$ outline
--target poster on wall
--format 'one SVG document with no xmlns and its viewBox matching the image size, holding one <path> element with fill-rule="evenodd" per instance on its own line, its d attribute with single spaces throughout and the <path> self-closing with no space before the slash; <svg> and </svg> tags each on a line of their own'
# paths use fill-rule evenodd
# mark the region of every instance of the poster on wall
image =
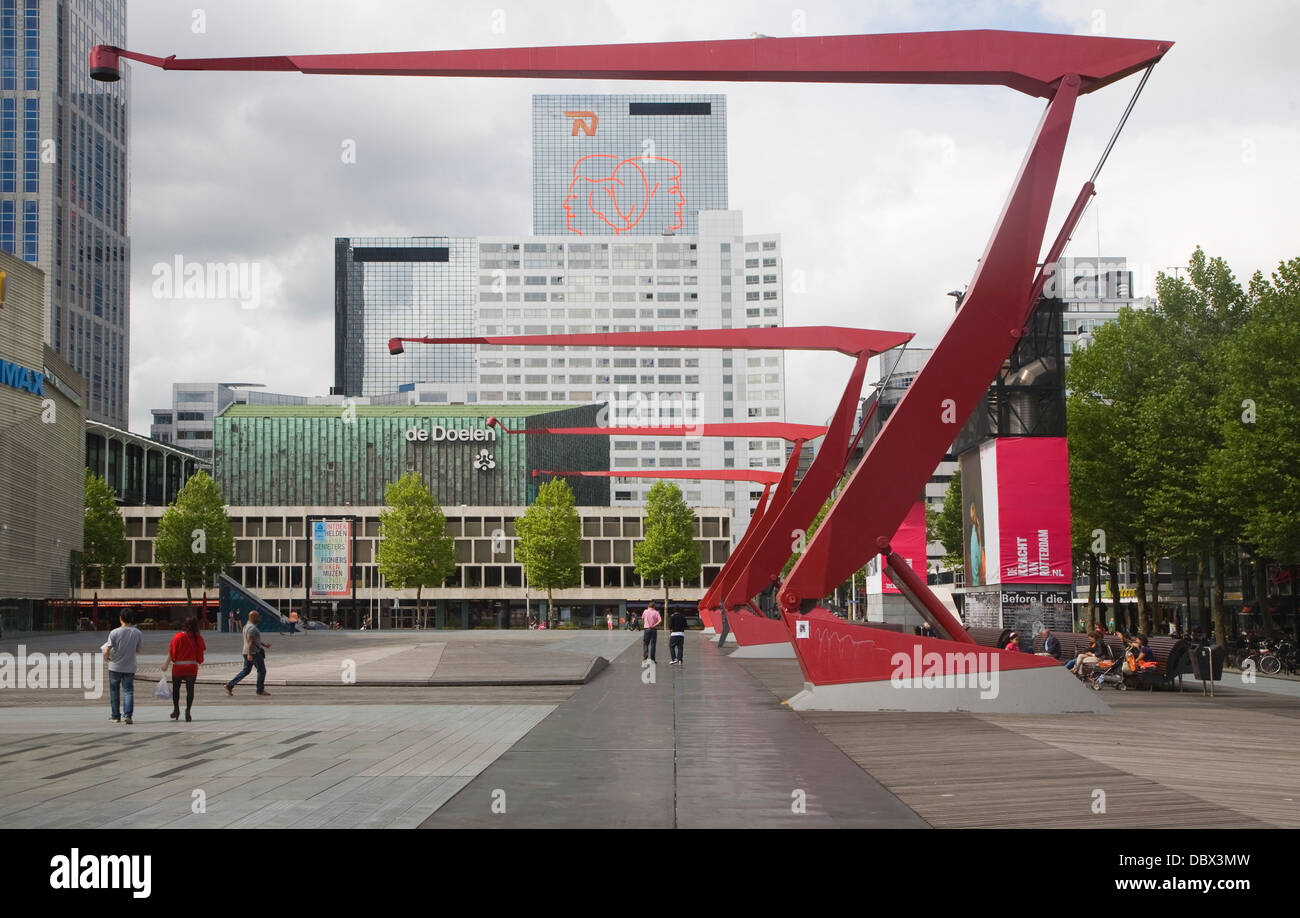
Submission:
<svg viewBox="0 0 1300 918">
<path fill-rule="evenodd" d="M 1003 584 L 1069 584 L 1073 578 L 1070 531 L 1068 452 L 1065 438 L 1021 438 L 992 439 L 961 456 L 963 506 L 963 559 L 967 587 Z"/>
<path fill-rule="evenodd" d="M 311 553 L 312 571 L 310 591 L 310 599 L 333 599 L 349 596 L 351 592 L 350 573 L 351 568 L 352 520 L 311 520 Z"/>
<path fill-rule="evenodd" d="M 927 552 L 925 510 L 925 502 L 919 500 L 914 502 L 906 517 L 890 541 L 890 545 L 923 580 L 927 577 Z M 865 589 L 868 594 L 900 595 L 900 591 L 883 568 L 883 559 L 877 552 L 866 565 L 866 582 Z"/>
<path fill-rule="evenodd" d="M 982 487 L 982 463 L 985 450 L 992 443 L 987 443 L 980 447 L 969 450 L 960 456 L 960 465 L 962 488 L 963 563 L 964 583 L 967 588 L 988 586 L 986 556 L 987 534 Z"/>
</svg>

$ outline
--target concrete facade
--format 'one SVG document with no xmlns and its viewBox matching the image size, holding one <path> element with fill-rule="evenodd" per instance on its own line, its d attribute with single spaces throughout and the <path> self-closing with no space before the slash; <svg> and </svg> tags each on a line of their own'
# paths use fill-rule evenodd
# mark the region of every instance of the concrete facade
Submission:
<svg viewBox="0 0 1300 918">
<path fill-rule="evenodd" d="M 0 359 L 5 362 L 0 378 L 0 601 L 68 598 L 82 546 L 84 501 L 83 454 L 85 381 L 43 341 L 45 276 L 38 268 L 0 251 L 0 269 L 5 275 L 4 305 L 0 307 Z M 0 621 L 19 628 L 26 613 L 20 605 L 0 604 Z"/>
</svg>

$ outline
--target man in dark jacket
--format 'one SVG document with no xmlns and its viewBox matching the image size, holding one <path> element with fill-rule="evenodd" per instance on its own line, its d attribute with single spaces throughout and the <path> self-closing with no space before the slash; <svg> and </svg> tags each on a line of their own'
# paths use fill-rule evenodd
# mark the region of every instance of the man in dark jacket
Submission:
<svg viewBox="0 0 1300 918">
<path fill-rule="evenodd" d="M 1043 648 L 1040 654 L 1050 656 L 1060 661 L 1062 650 L 1059 639 L 1054 636 L 1047 627 L 1043 627 L 1040 632 L 1040 635 L 1043 639 Z"/>
<path fill-rule="evenodd" d="M 670 613 L 669 622 L 670 637 L 669 641 L 670 657 L 670 665 L 683 663 L 684 639 L 684 633 L 687 627 L 687 617 L 681 610 Z"/>
</svg>

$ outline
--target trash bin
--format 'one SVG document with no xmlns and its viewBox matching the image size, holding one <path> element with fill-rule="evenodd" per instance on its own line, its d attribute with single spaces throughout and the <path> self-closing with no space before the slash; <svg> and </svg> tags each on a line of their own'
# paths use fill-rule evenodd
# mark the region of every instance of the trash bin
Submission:
<svg viewBox="0 0 1300 918">
<path fill-rule="evenodd" d="M 1224 664 L 1226 657 L 1226 648 L 1220 645 L 1203 645 L 1193 648 L 1191 654 L 1191 661 L 1194 678 L 1203 681 L 1222 681 Z"/>
</svg>

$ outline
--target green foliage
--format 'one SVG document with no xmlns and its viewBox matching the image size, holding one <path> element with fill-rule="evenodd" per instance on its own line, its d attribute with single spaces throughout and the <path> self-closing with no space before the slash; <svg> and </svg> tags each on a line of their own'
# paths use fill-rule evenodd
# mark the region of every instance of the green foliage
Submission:
<svg viewBox="0 0 1300 918">
<path fill-rule="evenodd" d="M 114 492 L 104 479 L 87 469 L 85 475 L 85 509 L 83 539 L 83 564 L 87 580 L 111 587 L 120 584 L 122 567 L 129 559 L 129 547 L 124 532 L 124 521 L 118 508 Z"/>
<path fill-rule="evenodd" d="M 695 540 L 695 513 L 685 502 L 680 488 L 674 483 L 662 480 L 654 484 L 647 497 L 643 539 L 634 546 L 634 562 L 637 573 L 647 582 L 660 581 L 664 586 L 666 603 L 669 583 L 698 578 L 702 566 L 698 546 Z"/>
<path fill-rule="evenodd" d="M 419 471 L 411 471 L 385 488 L 385 508 L 380 511 L 381 539 L 377 553 L 377 566 L 387 582 L 398 590 L 441 586 L 456 570 L 454 540 L 447 534 L 445 516 L 436 498 L 425 485 Z"/>
<path fill-rule="evenodd" d="M 530 588 L 547 591 L 550 619 L 556 619 L 551 593 L 555 590 L 577 586 L 581 581 L 581 522 L 575 506 L 573 493 L 567 482 L 559 477 L 539 486 L 536 499 L 516 524 L 516 559 L 523 564 Z"/>
<path fill-rule="evenodd" d="M 1220 503 L 1233 502 L 1241 519 L 1240 536 L 1255 554 L 1286 564 L 1300 563 L 1300 365 L 1296 356 L 1300 351 L 1300 257 L 1281 264 L 1269 284 L 1258 274 L 1250 285 L 1255 308 L 1234 336 L 1221 362 L 1223 385 L 1217 404 L 1222 448 L 1208 463 Z"/>
<path fill-rule="evenodd" d="M 927 540 L 942 542 L 946 551 L 942 562 L 950 569 L 961 569 L 964 562 L 963 548 L 962 491 L 960 472 L 959 467 L 954 473 L 945 496 L 944 502 L 940 510 L 936 511 L 927 506 L 926 510 L 927 530 Z"/>
<path fill-rule="evenodd" d="M 1158 303 L 1149 310 L 1122 310 L 1118 320 L 1097 330 L 1091 347 L 1073 352 L 1067 378 L 1072 507 L 1076 556 L 1092 549 L 1096 529 L 1105 533 L 1105 554 L 1218 558 L 1229 544 L 1240 541 L 1253 555 L 1286 563 L 1300 563 L 1300 373 L 1293 355 L 1300 344 L 1300 258 L 1281 264 L 1269 283 L 1258 273 L 1244 290 L 1221 258 L 1210 259 L 1198 248 L 1191 257 L 1186 280 L 1161 274 L 1157 281 Z"/>
<path fill-rule="evenodd" d="M 155 559 L 162 566 L 166 578 L 184 581 L 188 597 L 193 587 L 208 588 L 219 574 L 231 565 L 234 559 L 234 540 L 223 497 L 217 483 L 201 470 L 185 483 L 174 502 L 161 516 L 154 544 Z"/>
</svg>

